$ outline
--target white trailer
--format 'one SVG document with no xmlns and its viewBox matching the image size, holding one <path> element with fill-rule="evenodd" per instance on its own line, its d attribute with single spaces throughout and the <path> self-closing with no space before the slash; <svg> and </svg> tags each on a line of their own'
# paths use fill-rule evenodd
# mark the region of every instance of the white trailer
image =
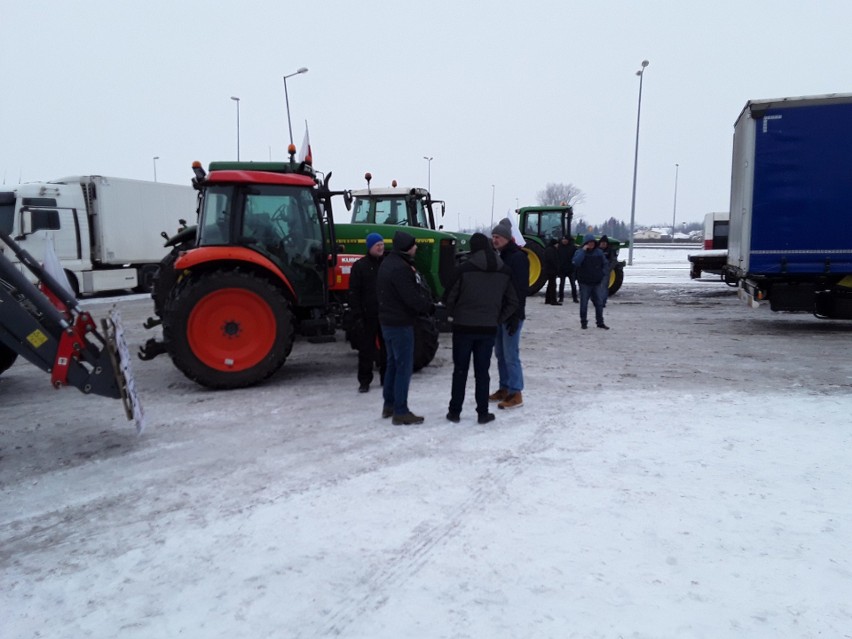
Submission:
<svg viewBox="0 0 852 639">
<path fill-rule="evenodd" d="M 148 291 L 159 262 L 167 252 L 161 233 L 174 234 L 178 229 L 180 219 L 195 221 L 196 191 L 190 186 L 90 175 L 67 177 L 46 182 L 20 184 L 11 189 L 15 204 L 0 206 L 0 226 L 37 260 L 43 262 L 47 245 L 50 241 L 76 295 L 91 294 L 101 291 L 125 289 Z"/>
</svg>

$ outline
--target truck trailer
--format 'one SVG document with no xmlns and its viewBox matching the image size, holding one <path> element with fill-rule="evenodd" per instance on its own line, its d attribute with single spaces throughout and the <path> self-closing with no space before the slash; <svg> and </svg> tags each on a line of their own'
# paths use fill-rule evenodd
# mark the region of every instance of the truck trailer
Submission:
<svg viewBox="0 0 852 639">
<path fill-rule="evenodd" d="M 197 196 L 191 186 L 92 175 L 67 177 L 46 182 L 23 183 L 12 188 L 0 187 L 6 194 L 0 213 L 0 228 L 13 237 L 17 243 L 37 260 L 43 263 L 47 243 L 51 242 L 75 295 L 91 294 L 107 290 L 131 289 L 149 291 L 159 262 L 167 252 L 161 232 L 175 233 L 182 218 L 194 220 Z M 29 276 L 29 272 L 18 263 L 19 268 Z"/>
<path fill-rule="evenodd" d="M 729 212 L 714 212 L 705 214 L 703 236 L 703 251 L 687 255 L 690 263 L 690 278 L 695 279 L 701 278 L 703 272 L 707 272 L 722 276 L 727 263 L 729 227 Z"/>
<path fill-rule="evenodd" d="M 827 95 L 748 101 L 736 121 L 734 131 L 728 257 L 723 276 L 729 281 L 737 281 L 740 297 L 753 306 L 766 299 L 773 311 L 805 311 L 822 318 L 852 319 L 852 122 L 852 94 Z"/>
</svg>

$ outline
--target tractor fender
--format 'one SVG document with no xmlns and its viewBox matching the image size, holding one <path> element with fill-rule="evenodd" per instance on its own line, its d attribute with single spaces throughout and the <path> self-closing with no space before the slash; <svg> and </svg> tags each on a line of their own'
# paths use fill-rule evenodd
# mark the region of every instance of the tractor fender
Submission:
<svg viewBox="0 0 852 639">
<path fill-rule="evenodd" d="M 297 299 L 295 291 L 287 276 L 272 261 L 260 254 L 247 248 L 238 246 L 230 247 L 213 247 L 196 248 L 181 254 L 175 262 L 174 266 L 177 271 L 190 270 L 196 267 L 226 262 L 244 262 L 260 267 L 275 276 L 291 295 L 293 300 Z"/>
</svg>

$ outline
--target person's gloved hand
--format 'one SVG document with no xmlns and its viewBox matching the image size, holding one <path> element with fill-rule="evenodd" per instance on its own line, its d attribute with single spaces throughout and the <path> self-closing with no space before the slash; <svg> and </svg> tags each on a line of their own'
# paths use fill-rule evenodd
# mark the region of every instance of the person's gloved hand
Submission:
<svg viewBox="0 0 852 639">
<path fill-rule="evenodd" d="M 509 336 L 513 336 L 517 332 L 519 325 L 519 319 L 517 316 L 513 316 L 507 320 L 506 325 L 507 331 Z"/>
</svg>

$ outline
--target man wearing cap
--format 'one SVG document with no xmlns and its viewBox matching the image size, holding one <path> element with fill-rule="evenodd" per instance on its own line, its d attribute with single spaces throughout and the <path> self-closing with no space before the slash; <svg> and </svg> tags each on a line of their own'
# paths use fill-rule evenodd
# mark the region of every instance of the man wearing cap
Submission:
<svg viewBox="0 0 852 639">
<path fill-rule="evenodd" d="M 525 305 L 529 284 L 529 260 L 526 254 L 516 243 L 512 235 L 511 221 L 507 218 L 502 220 L 492 231 L 492 241 L 503 262 L 510 270 L 518 301 L 518 308 L 512 316 L 498 327 L 495 345 L 499 376 L 499 389 L 488 397 L 490 401 L 498 401 L 498 409 L 508 409 L 522 406 L 523 372 L 520 357 L 520 337 L 525 315 Z"/>
<path fill-rule="evenodd" d="M 417 247 L 413 236 L 403 231 L 397 231 L 393 238 L 393 250 L 383 260 L 379 268 L 377 280 L 379 312 L 379 320 L 387 352 L 387 366 L 384 379 L 383 394 L 384 403 L 382 417 L 391 417 L 394 425 L 421 424 L 425 419 L 411 412 L 407 404 L 410 381 L 413 371 L 414 349 L 414 329 L 419 315 L 431 313 L 434 307 L 429 290 L 424 285 L 414 265 L 414 257 Z"/>
<path fill-rule="evenodd" d="M 386 354 L 378 317 L 377 273 L 384 255 L 384 240 L 380 234 L 373 232 L 366 236 L 367 254 L 355 262 L 351 268 L 349 284 L 349 299 L 353 322 L 352 339 L 358 351 L 358 370 L 359 392 L 365 393 L 369 391 L 375 365 L 379 365 L 380 379 L 383 383 L 386 366 Z"/>
<path fill-rule="evenodd" d="M 589 298 L 593 303 L 595 308 L 596 322 L 597 328 L 609 330 L 604 322 L 603 311 L 603 305 L 600 289 L 604 274 L 606 257 L 597 244 L 594 235 L 590 233 L 584 236 L 582 247 L 576 251 L 573 260 L 577 280 L 579 285 L 580 301 L 580 317 L 582 329 L 588 329 L 587 312 Z"/>
</svg>

